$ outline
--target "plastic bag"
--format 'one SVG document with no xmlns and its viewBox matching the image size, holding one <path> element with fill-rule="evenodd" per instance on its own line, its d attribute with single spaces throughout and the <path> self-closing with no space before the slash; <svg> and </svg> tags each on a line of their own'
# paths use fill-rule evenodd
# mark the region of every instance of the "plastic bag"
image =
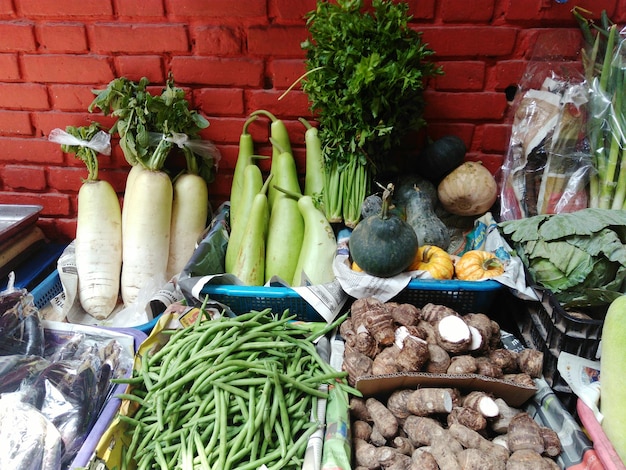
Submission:
<svg viewBox="0 0 626 470">
<path fill-rule="evenodd" d="M 110 155 L 111 153 L 110 134 L 104 131 L 99 131 L 90 141 L 82 140 L 74 136 L 59 128 L 55 128 L 50 133 L 48 137 L 49 141 L 65 145 L 82 147 L 86 147 L 104 155 Z"/>
<path fill-rule="evenodd" d="M 587 186 L 593 167 L 588 143 L 585 137 L 585 119 L 588 94 L 584 78 L 577 73 L 568 72 L 564 62 L 557 59 L 552 61 L 545 44 L 538 43 L 535 54 L 539 57 L 529 65 L 513 105 L 515 112 L 509 146 L 499 175 L 500 195 L 500 220 L 514 220 L 540 214 L 571 212 L 587 207 L 588 203 Z"/>
<path fill-rule="evenodd" d="M 10 468 L 24 470 L 58 470 L 61 466 L 62 442 L 60 434 L 54 425 L 42 415 L 35 407 L 22 401 L 18 393 L 4 394 L 0 397 L 0 444 L 0 468 L 6 469 Z"/>
<path fill-rule="evenodd" d="M 229 238 L 229 228 L 228 223 L 230 211 L 230 205 L 227 201 L 219 207 L 216 215 L 206 229 L 194 252 L 180 274 L 179 279 L 183 279 L 196 276 L 201 276 L 224 273 L 224 260 Z"/>
</svg>

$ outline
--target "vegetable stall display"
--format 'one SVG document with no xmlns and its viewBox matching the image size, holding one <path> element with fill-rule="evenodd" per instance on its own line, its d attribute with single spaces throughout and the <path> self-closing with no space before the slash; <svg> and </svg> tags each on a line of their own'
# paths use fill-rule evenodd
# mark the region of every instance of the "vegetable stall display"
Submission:
<svg viewBox="0 0 626 470">
<path fill-rule="evenodd" d="M 433 469 L 497 469 L 559 468 L 555 460 L 562 451 L 561 441 L 556 431 L 538 423 L 519 406 L 524 401 L 510 402 L 488 390 L 479 388 L 480 377 L 488 378 L 485 383 L 493 384 L 499 381 L 519 384 L 532 394 L 535 386 L 533 379 L 542 375 L 543 354 L 535 349 L 509 350 L 502 345 L 500 325 L 483 313 L 458 314 L 455 310 L 440 304 L 428 303 L 420 309 L 411 304 L 380 301 L 374 298 L 361 298 L 352 304 L 350 317 L 341 324 L 340 331 L 346 343 L 343 368 L 348 372 L 348 382 L 358 389 L 360 380 L 384 379 L 399 377 L 394 388 L 373 387 L 370 394 L 350 397 L 350 409 L 354 460 L 356 468 Z M 416 387 L 407 381 L 418 376 L 429 380 Z M 473 384 L 468 387 L 465 381 L 470 378 Z"/>
<path fill-rule="evenodd" d="M 347 0 L 332 2 L 320 0 L 315 10 L 306 15 L 310 37 L 301 44 L 306 53 L 306 73 L 301 87 L 307 95 L 319 123 L 319 136 L 324 159 L 325 181 L 322 197 L 325 212 L 330 223 L 342 222 L 349 227 L 354 227 L 360 218 L 360 209 L 375 175 L 389 169 L 393 154 L 408 133 L 424 126 L 423 112 L 425 105 L 423 94 L 426 79 L 442 72 L 439 68 L 426 60 L 434 53 L 421 41 L 421 34 L 409 27 L 408 3 L 383 0 L 373 0 L 371 11 L 365 11 L 363 1 Z"/>
</svg>

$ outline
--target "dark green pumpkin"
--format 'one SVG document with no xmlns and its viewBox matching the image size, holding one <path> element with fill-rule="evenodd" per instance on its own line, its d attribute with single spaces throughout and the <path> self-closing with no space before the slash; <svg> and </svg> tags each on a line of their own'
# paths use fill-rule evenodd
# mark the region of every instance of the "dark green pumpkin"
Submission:
<svg viewBox="0 0 626 470">
<path fill-rule="evenodd" d="M 453 135 L 446 135 L 434 141 L 425 147 L 420 153 L 416 169 L 420 175 L 433 182 L 437 183 L 453 170 L 463 163 L 467 149 L 465 143 L 460 137 Z"/>
<path fill-rule="evenodd" d="M 389 212 L 389 207 L 393 186 L 391 185 L 391 191 L 387 190 L 383 196 L 382 208 L 379 214 L 372 215 L 360 221 L 353 230 L 349 240 L 350 253 L 353 261 L 365 272 L 371 275 L 384 278 L 393 276 L 406 270 L 413 260 L 418 248 L 418 241 L 414 230 L 407 222 Z"/>
</svg>

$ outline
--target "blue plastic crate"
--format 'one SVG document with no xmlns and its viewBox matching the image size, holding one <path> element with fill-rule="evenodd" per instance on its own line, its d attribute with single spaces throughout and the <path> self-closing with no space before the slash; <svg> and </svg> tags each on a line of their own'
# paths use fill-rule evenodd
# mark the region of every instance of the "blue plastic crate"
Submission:
<svg viewBox="0 0 626 470">
<path fill-rule="evenodd" d="M 299 320 L 315 322 L 321 322 L 325 321 L 313 307 L 307 302 L 293 289 L 286 287 L 270 287 L 226 285 L 205 285 L 200 293 L 207 295 L 213 300 L 226 305 L 237 315 L 255 310 L 259 311 L 269 308 L 275 313 L 281 314 L 288 309 L 291 315 L 296 315 Z"/>
<path fill-rule="evenodd" d="M 59 275 L 58 270 L 54 270 L 51 274 L 46 277 L 41 283 L 31 290 L 31 294 L 33 295 L 35 305 L 38 309 L 42 309 L 46 305 L 55 297 L 62 292 L 63 288 Z M 133 327 L 135 329 L 139 330 L 145 334 L 149 334 L 158 320 L 158 316 L 149 322 Z"/>
<path fill-rule="evenodd" d="M 414 279 L 402 292 L 392 299 L 393 302 L 408 303 L 421 307 L 428 303 L 442 304 L 454 309 L 461 313 L 487 313 L 502 285 L 496 281 L 490 280 L 482 281 L 426 280 Z M 306 321 L 324 321 L 314 308 L 298 295 L 296 291 L 287 287 L 270 287 L 226 285 L 207 285 L 201 290 L 202 294 L 208 295 L 211 299 L 228 305 L 235 314 L 240 314 L 255 310 L 270 308 L 276 313 L 281 313 L 287 309 L 299 319 Z"/>
<path fill-rule="evenodd" d="M 403 291 L 391 300 L 395 302 L 402 303 L 409 303 L 421 308 L 428 303 L 440 304 L 445 305 L 462 314 L 467 313 L 488 313 L 499 290 L 503 288 L 502 284 L 494 280 L 474 281 L 419 279 L 413 279 Z"/>
<path fill-rule="evenodd" d="M 55 297 L 62 292 L 62 284 L 57 270 L 55 270 L 47 276 L 41 283 L 31 290 L 31 294 L 33 295 L 35 305 L 38 309 L 42 309 L 46 305 Z"/>
<path fill-rule="evenodd" d="M 43 243 L 42 245 L 29 254 L 27 258 L 19 263 L 13 270 L 15 277 L 14 287 L 32 289 L 45 279 L 56 267 L 57 260 L 62 253 L 66 245 L 51 243 Z M 8 286 L 8 276 L 0 282 L 0 286 L 3 290 Z"/>
</svg>

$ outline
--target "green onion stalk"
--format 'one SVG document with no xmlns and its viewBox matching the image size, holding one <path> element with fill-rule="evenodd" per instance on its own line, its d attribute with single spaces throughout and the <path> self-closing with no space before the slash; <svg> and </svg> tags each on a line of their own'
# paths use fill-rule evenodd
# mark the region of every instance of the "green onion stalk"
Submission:
<svg viewBox="0 0 626 470">
<path fill-rule="evenodd" d="M 579 8 L 572 10 L 581 28 L 585 40 L 591 52 L 583 51 L 582 55 L 586 78 L 590 88 L 588 135 L 594 170 L 590 178 L 589 193 L 589 207 L 620 210 L 626 208 L 626 101 L 623 96 L 626 91 L 626 47 L 625 40 L 619 36 L 617 28 L 603 12 L 599 26 L 581 14 L 586 11 Z"/>
<path fill-rule="evenodd" d="M 360 219 L 360 215 L 362 202 L 370 191 L 370 184 L 371 178 L 368 166 L 357 161 L 357 159 L 353 159 L 341 167 L 335 162 L 331 162 L 325 169 L 325 183 L 322 192 L 323 207 L 328 220 L 332 223 L 344 222 L 347 227 L 354 228 Z"/>
</svg>

